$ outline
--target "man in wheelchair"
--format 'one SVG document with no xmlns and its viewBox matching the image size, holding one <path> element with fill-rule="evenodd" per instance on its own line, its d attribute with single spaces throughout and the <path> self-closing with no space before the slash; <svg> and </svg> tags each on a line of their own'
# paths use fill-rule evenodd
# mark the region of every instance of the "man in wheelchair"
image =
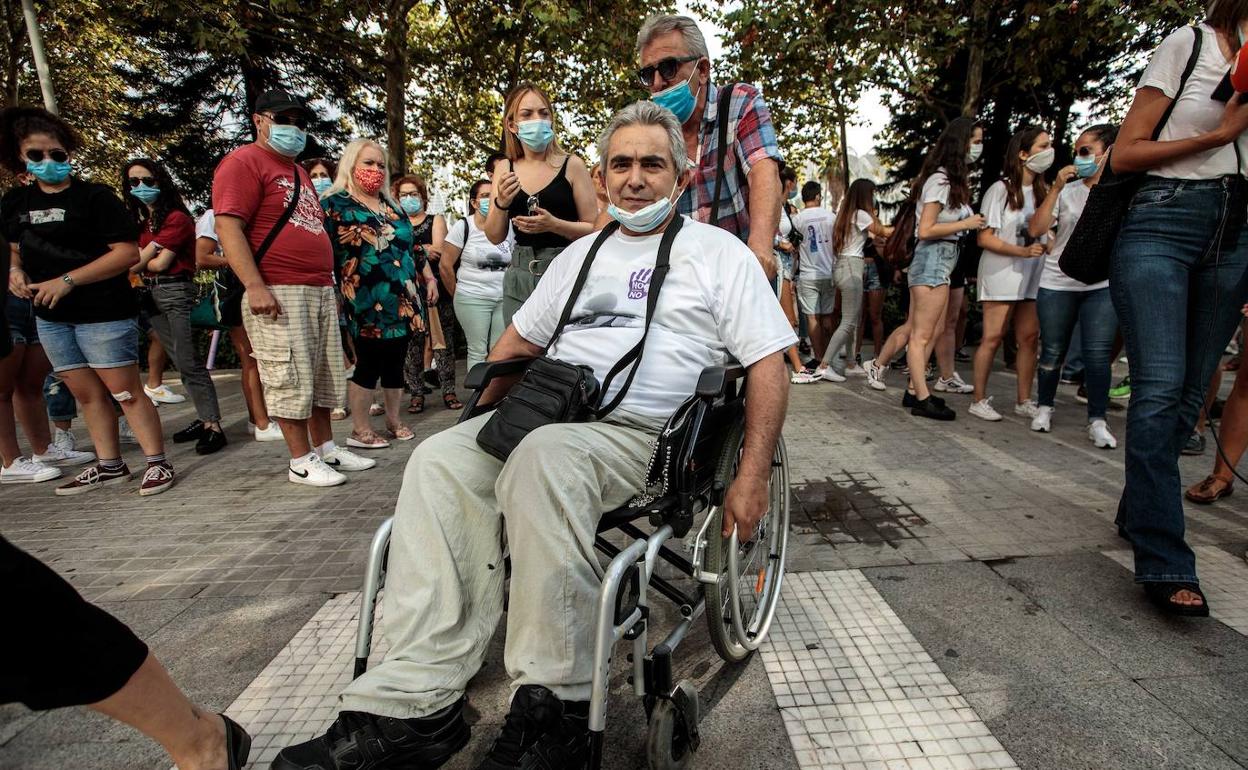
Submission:
<svg viewBox="0 0 1248 770">
<path fill-rule="evenodd" d="M 504 463 L 476 443 L 489 414 L 467 420 L 422 442 L 407 464 L 394 518 L 384 604 L 384 631 L 391 647 L 385 660 L 351 683 L 341 696 L 341 714 L 325 735 L 281 751 L 274 769 L 437 768 L 468 742 L 469 728 L 463 717 L 465 687 L 480 668 L 503 609 L 503 535 L 512 559 L 504 661 L 513 689 L 509 715 L 481 768 L 572 768 L 584 765 L 594 652 L 593 627 L 602 569 L 593 549 L 599 518 L 644 491 L 646 470 L 657 431 L 696 388 L 702 368 L 734 360 L 746 367 L 745 434 L 737 472 L 723 502 L 723 529 L 746 539 L 768 508 L 768 482 L 787 403 L 788 378 L 782 354 L 796 340 L 753 253 L 730 233 L 686 218 L 680 221 L 635 379 L 613 411 L 597 421 L 547 424 L 526 435 Z M 643 338 L 648 295 L 664 232 L 678 219 L 673 205 L 692 177 L 680 125 L 668 110 L 643 100 L 616 113 L 599 140 L 614 232 L 582 237 L 555 260 L 490 355 L 491 362 L 540 355 L 590 367 L 602 378 Z M 586 257 L 601 235 L 601 243 L 562 334 L 551 342 Z M 502 397 L 507 385 L 496 379 L 481 396 L 482 404 Z M 623 375 L 605 387 L 604 404 L 621 392 Z"/>
</svg>

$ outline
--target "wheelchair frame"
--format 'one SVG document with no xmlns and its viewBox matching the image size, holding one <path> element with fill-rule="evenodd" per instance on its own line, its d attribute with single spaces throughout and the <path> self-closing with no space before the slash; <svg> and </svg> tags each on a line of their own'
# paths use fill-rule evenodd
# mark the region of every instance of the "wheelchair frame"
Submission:
<svg viewBox="0 0 1248 770">
<path fill-rule="evenodd" d="M 602 515 L 595 546 L 611 560 L 604 570 L 594 624 L 594 664 L 588 725 L 590 733 L 588 768 L 600 769 L 605 736 L 606 703 L 612 652 L 619 641 L 632 642 L 630 684 L 643 702 L 648 718 L 647 753 L 651 769 L 686 768 L 699 744 L 700 707 L 696 688 L 690 680 L 673 681 L 671 657 L 696 620 L 707 611 L 708 593 L 728 597 L 719 614 L 726 626 L 719 629 L 708 615 L 708 626 L 722 658 L 731 663 L 745 660 L 766 639 L 779 599 L 784 577 L 790 505 L 787 460 L 783 438 L 778 440 L 773 459 L 769 510 L 750 543 L 742 547 L 735 532 L 726 540 L 715 530 L 731 478 L 725 478 L 725 470 L 735 474 L 735 466 L 724 440 L 740 434 L 732 428 L 743 419 L 743 399 L 737 382 L 744 379 L 744 368 L 711 366 L 702 371 L 686 423 L 687 435 L 670 461 L 666 493 L 656 499 L 630 503 Z M 384 582 L 393 517 L 385 519 L 373 537 L 361 600 L 353 675 L 357 677 L 367 669 L 377 599 Z M 529 359 L 482 363 L 473 368 L 464 384 L 475 391 L 466 404 L 461 423 L 490 409 L 478 404 L 490 380 L 523 372 Z M 681 620 L 653 650 L 648 649 L 650 587 L 676 604 Z M 742 551 L 765 546 L 767 559 L 753 588 L 760 596 L 750 618 L 743 618 L 742 590 L 739 559 Z M 654 572 L 662 559 L 696 582 L 692 594 Z M 689 559 L 668 548 L 667 541 L 688 536 L 697 515 L 708 512 L 694 536 Z M 726 572 L 708 572 L 705 568 L 710 548 L 724 548 Z M 602 536 L 615 528 L 633 541 L 619 548 Z M 655 530 L 647 535 L 634 522 L 646 515 Z M 713 417 L 730 417 L 729 425 L 707 425 Z M 721 462 L 707 462 L 708 454 Z"/>
</svg>

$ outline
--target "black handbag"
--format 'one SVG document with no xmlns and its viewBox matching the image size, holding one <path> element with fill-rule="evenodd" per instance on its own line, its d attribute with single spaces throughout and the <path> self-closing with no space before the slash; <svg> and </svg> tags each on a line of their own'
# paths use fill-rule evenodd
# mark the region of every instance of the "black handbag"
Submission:
<svg viewBox="0 0 1248 770">
<path fill-rule="evenodd" d="M 636 374 L 656 309 L 660 290 L 669 269 L 671 246 L 683 223 L 682 216 L 675 216 L 663 234 L 649 286 L 646 316 L 641 339 L 614 365 L 600 386 L 590 366 L 572 364 L 544 354 L 530 363 L 520 380 L 498 404 L 494 412 L 478 433 L 475 441 L 490 455 L 505 461 L 530 431 L 548 424 L 588 421 L 605 417 L 623 400 Z M 606 239 L 619 228 L 618 223 L 612 222 L 599 234 L 585 258 L 557 325 L 546 347 L 547 352 L 569 322 L 574 305 L 587 279 L 595 257 Z M 623 385 L 608 404 L 600 406 L 612 379 L 632 365 Z"/>
<path fill-rule="evenodd" d="M 227 269 L 222 277 L 222 287 L 217 289 L 219 312 L 221 323 L 229 328 L 242 325 L 242 303 L 245 287 L 233 272 Z M 253 259 L 257 266 L 291 217 L 298 204 L 301 191 L 301 183 L 298 165 L 293 168 L 294 185 L 292 197 L 284 211 L 260 245 L 253 253 Z"/>
<path fill-rule="evenodd" d="M 1133 198 L 1147 176 L 1144 172 L 1116 173 L 1112 169 L 1112 148 L 1106 159 L 1106 166 L 1098 183 L 1091 188 L 1085 207 L 1059 259 L 1059 267 L 1063 273 L 1085 284 L 1098 283 L 1109 279 L 1111 255 Z M 1193 25 L 1194 44 L 1182 75 L 1178 92 L 1163 114 L 1152 133 L 1152 140 L 1157 141 L 1177 103 L 1197 63 L 1202 46 L 1202 32 Z"/>
</svg>

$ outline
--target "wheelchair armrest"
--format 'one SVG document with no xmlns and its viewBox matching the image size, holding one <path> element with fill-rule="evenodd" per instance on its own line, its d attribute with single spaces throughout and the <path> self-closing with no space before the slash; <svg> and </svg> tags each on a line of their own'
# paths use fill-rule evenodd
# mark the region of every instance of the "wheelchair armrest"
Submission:
<svg viewBox="0 0 1248 770">
<path fill-rule="evenodd" d="M 480 363 L 472 367 L 466 376 L 464 384 L 466 388 L 473 390 L 484 388 L 494 378 L 523 372 L 534 359 L 526 357 L 496 361 L 489 361 Z"/>
<path fill-rule="evenodd" d="M 707 398 L 713 398 L 724 394 L 729 383 L 745 376 L 745 368 L 736 364 L 724 366 L 709 366 L 703 369 L 699 378 L 695 393 L 698 397 Z"/>
</svg>

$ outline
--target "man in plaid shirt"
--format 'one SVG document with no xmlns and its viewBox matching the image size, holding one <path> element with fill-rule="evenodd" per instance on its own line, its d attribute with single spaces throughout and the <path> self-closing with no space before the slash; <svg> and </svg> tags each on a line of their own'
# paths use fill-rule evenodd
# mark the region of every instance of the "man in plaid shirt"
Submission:
<svg viewBox="0 0 1248 770">
<path fill-rule="evenodd" d="M 717 221 L 712 223 L 739 236 L 757 256 L 770 280 L 777 274 L 773 246 L 779 222 L 782 189 L 779 174 L 780 154 L 768 107 L 757 89 L 748 84 L 734 84 L 728 116 L 719 115 L 720 90 L 710 82 L 710 61 L 705 41 L 694 20 L 686 16 L 658 15 L 648 18 L 638 34 L 639 79 L 657 103 L 671 110 L 681 123 L 695 178 L 677 203 L 678 211 L 704 223 L 710 220 L 717 170 L 725 152 L 718 146 L 719 120 L 728 120 L 728 139 L 733 157 L 726 161 Z"/>
</svg>

